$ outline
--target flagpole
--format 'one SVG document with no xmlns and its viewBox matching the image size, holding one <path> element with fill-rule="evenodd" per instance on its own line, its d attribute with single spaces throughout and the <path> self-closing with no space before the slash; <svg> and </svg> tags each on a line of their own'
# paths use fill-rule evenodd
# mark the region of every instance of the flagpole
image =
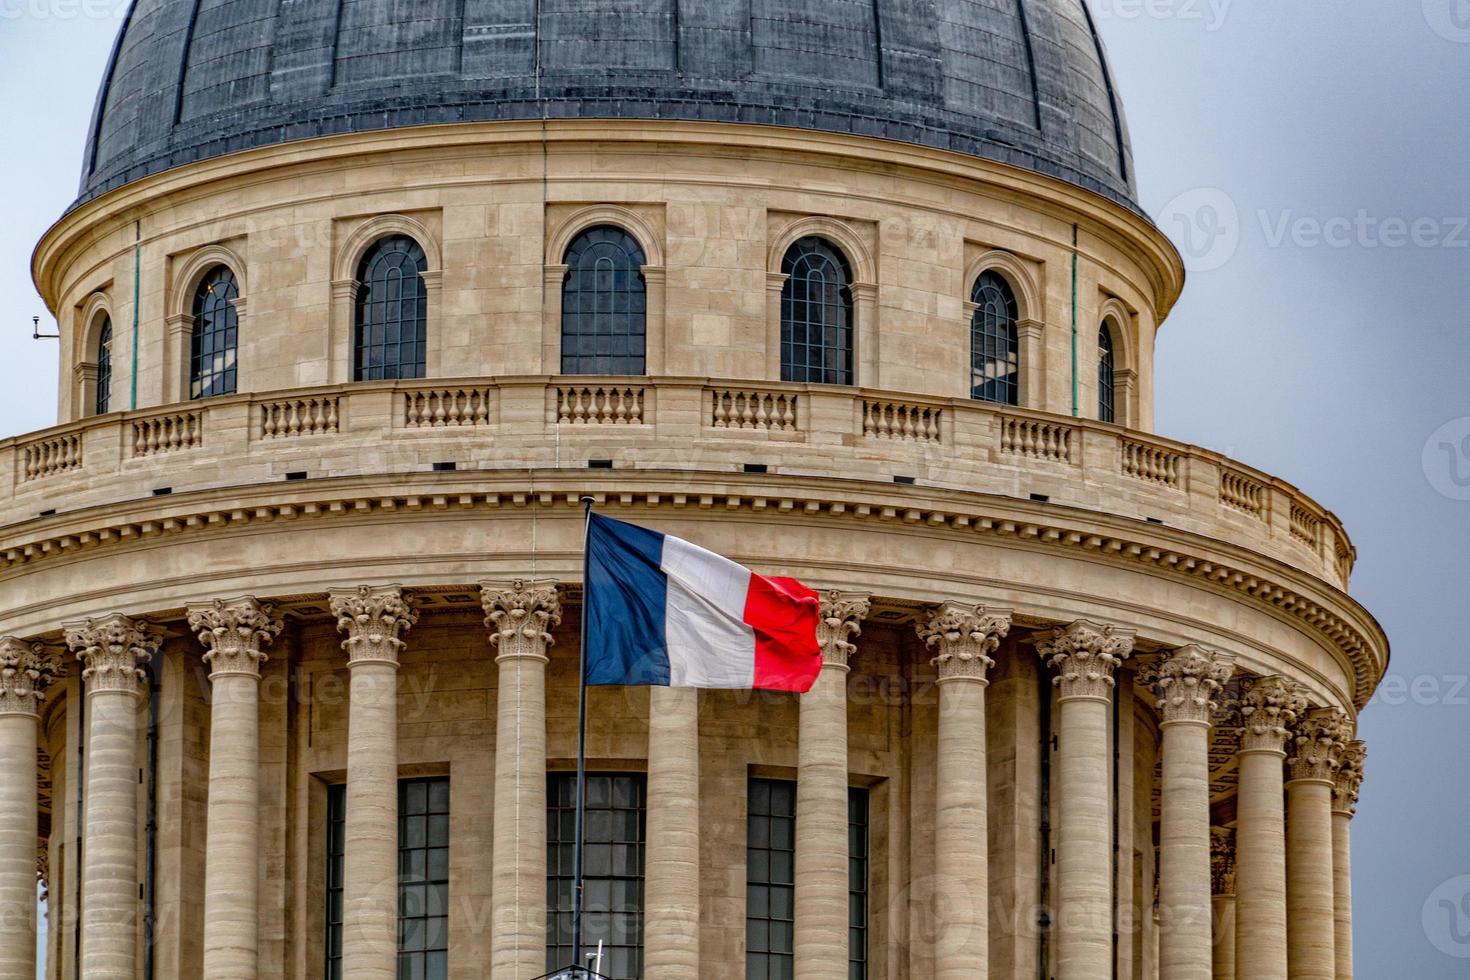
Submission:
<svg viewBox="0 0 1470 980">
<path fill-rule="evenodd" d="M 586 655 L 588 640 L 588 610 L 590 594 L 590 559 L 589 555 L 590 523 L 595 499 L 589 495 L 581 498 L 584 507 L 584 566 L 579 655 L 578 753 L 577 762 L 576 805 L 574 844 L 574 879 L 572 925 L 572 966 L 579 974 L 585 967 L 581 962 L 584 879 L 584 864 L 587 710 Z"/>
</svg>

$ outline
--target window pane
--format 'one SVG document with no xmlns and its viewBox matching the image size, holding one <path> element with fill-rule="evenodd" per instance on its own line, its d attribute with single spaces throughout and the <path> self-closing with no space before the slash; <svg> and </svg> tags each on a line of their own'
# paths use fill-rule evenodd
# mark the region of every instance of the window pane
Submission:
<svg viewBox="0 0 1470 980">
<path fill-rule="evenodd" d="M 1115 390 L 1115 360 L 1112 333 L 1106 322 L 1099 330 L 1098 345 L 1099 349 L 1098 376 L 1099 406 L 1099 420 L 1112 423 L 1116 421 Z"/>
<path fill-rule="evenodd" d="M 399 976 L 417 978 L 442 977 L 447 970 L 448 932 L 446 915 L 448 900 L 449 859 L 448 855 L 449 781 L 447 777 L 400 781 L 398 798 L 399 826 Z"/>
<path fill-rule="evenodd" d="M 641 270 L 647 261 L 635 238 L 618 228 L 603 225 L 583 233 L 569 247 L 565 261 L 568 268 L 563 285 L 562 311 L 561 368 L 563 374 L 641 375 L 646 373 L 646 285 Z"/>
<path fill-rule="evenodd" d="M 425 354 L 427 338 L 427 287 L 422 276 L 427 270 L 426 256 L 419 244 L 407 236 L 391 236 L 374 244 L 360 262 L 355 313 L 354 380 L 362 381 L 423 378 L 425 373 Z"/>
<path fill-rule="evenodd" d="M 110 411 L 112 379 L 112 339 L 113 333 L 110 317 L 104 317 L 99 333 L 97 348 L 96 394 L 94 408 L 95 414 L 102 415 Z"/>
<path fill-rule="evenodd" d="M 782 381 L 849 385 L 854 383 L 852 274 L 846 259 L 839 250 L 821 238 L 809 237 L 795 243 L 784 258 L 782 272 L 787 276 L 781 299 L 781 347 Z"/>
<path fill-rule="evenodd" d="M 869 812 L 869 793 L 867 789 L 851 788 L 849 792 L 849 897 L 850 916 L 849 943 L 849 980 L 866 980 L 868 957 L 868 930 Z"/>
<path fill-rule="evenodd" d="M 753 779 L 748 784 L 749 808 L 747 846 L 747 979 L 790 976 L 793 969 L 795 783 L 788 781 Z"/>
<path fill-rule="evenodd" d="M 327 977 L 340 977 L 342 966 L 342 925 L 345 810 L 346 794 L 344 785 L 332 785 L 327 788 L 327 841 L 326 870 L 327 886 L 325 924 L 326 973 Z"/>
<path fill-rule="evenodd" d="M 234 273 L 225 266 L 217 266 L 208 273 L 200 283 L 194 298 L 190 366 L 190 398 L 197 399 L 233 394 L 236 390 L 235 361 L 238 338 L 238 317 L 235 305 L 238 289 Z"/>
<path fill-rule="evenodd" d="M 977 306 L 972 318 L 972 398 L 1009 405 L 1017 405 L 1019 401 L 1019 350 L 1017 328 L 1018 305 L 1009 284 L 997 273 L 986 271 L 978 277 L 972 290 L 972 300 Z"/>
</svg>

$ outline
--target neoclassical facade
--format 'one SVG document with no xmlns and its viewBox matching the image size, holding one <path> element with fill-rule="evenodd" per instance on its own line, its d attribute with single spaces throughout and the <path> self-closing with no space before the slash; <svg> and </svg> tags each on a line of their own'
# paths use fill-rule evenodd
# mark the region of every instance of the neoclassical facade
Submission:
<svg viewBox="0 0 1470 980">
<path fill-rule="evenodd" d="M 1351 820 L 1365 766 L 1355 722 L 1388 664 L 1385 634 L 1347 591 L 1356 552 L 1336 516 L 1277 476 L 1153 433 L 1153 343 L 1184 283 L 1179 255 L 1135 205 L 1125 124 L 1083 4 L 1030 2 L 1017 20 L 978 0 L 860 5 L 658 2 L 619 5 L 423 3 L 423 20 L 400 24 L 391 5 L 157 1 L 131 12 L 100 97 L 79 200 L 37 246 L 34 277 L 61 325 L 59 425 L 0 443 L 0 906 L 0 978 L 34 978 L 39 873 L 50 978 L 533 979 L 569 961 L 582 517 L 579 499 L 822 591 L 824 669 L 808 695 L 605 688 L 590 691 L 586 934 L 612 979 L 1346 980 L 1352 977 Z"/>
</svg>

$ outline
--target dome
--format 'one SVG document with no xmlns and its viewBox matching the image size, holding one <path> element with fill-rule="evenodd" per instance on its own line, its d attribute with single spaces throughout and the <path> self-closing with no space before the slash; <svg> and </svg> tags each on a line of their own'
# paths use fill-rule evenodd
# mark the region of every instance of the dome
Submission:
<svg viewBox="0 0 1470 980">
<path fill-rule="evenodd" d="M 752 123 L 878 137 L 951 150 L 1048 174 L 1135 208 L 1127 130 L 1102 46 L 1084 0 L 559 0 L 137 0 L 127 15 L 98 97 L 84 163 L 82 201 L 161 170 L 232 152 L 333 134 L 456 122 L 539 118 L 656 119 Z"/>
</svg>

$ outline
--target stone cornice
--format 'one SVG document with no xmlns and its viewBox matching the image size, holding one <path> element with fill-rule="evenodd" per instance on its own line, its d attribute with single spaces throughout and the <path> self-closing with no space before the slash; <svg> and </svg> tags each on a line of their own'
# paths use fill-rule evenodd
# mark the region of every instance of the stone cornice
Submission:
<svg viewBox="0 0 1470 980">
<path fill-rule="evenodd" d="M 187 622 L 206 649 L 203 659 L 211 668 L 211 679 L 225 675 L 243 675 L 258 678 L 261 663 L 268 658 L 261 648 L 271 643 L 283 627 L 282 621 L 274 615 L 273 606 L 249 596 L 232 600 L 216 600 L 206 605 L 190 607 L 187 612 Z"/>
<path fill-rule="evenodd" d="M 931 662 L 937 671 L 939 682 L 964 679 L 988 682 L 987 673 L 995 664 L 992 657 L 1002 640 L 1009 632 L 1012 621 L 1012 611 L 950 601 L 943 603 L 931 617 L 916 624 L 918 635 L 935 655 Z"/>
<path fill-rule="evenodd" d="M 546 651 L 554 641 L 551 631 L 561 623 L 561 605 L 556 582 L 551 580 L 515 580 L 507 583 L 484 582 L 480 584 L 486 626 L 490 631 L 490 642 L 498 651 L 497 660 L 530 659 L 547 660 Z"/>
<path fill-rule="evenodd" d="M 857 649 L 853 640 L 861 634 L 861 626 L 870 611 L 871 595 L 857 593 L 847 593 L 835 591 L 822 592 L 818 628 L 818 640 L 822 653 L 824 665 L 838 667 L 845 670 L 849 667 L 850 659 Z"/>
<path fill-rule="evenodd" d="M 147 624 L 120 614 L 114 614 L 67 626 L 64 631 L 66 643 L 84 664 L 82 678 L 87 687 L 88 696 L 104 693 L 140 694 L 146 674 L 141 666 L 150 661 L 161 643 L 161 632 Z"/>
<path fill-rule="evenodd" d="M 1037 637 L 1037 650 L 1047 665 L 1057 672 L 1054 682 L 1062 699 L 1110 700 L 1115 683 L 1114 672 L 1133 651 L 1135 631 L 1085 620 L 1079 620 L 1066 627 Z"/>
<path fill-rule="evenodd" d="M 1216 697 L 1234 672 L 1233 657 L 1192 644 L 1179 649 L 1158 666 L 1154 687 L 1163 724 L 1190 723 L 1208 726 L 1217 707 Z"/>
<path fill-rule="evenodd" d="M 398 665 L 398 652 L 405 644 L 398 634 L 411 628 L 417 620 L 417 612 L 398 585 L 381 588 L 362 586 L 349 590 L 336 590 L 328 594 L 332 614 L 337 617 L 339 630 L 348 635 L 341 645 L 348 653 L 349 666 L 370 663 Z"/>
<path fill-rule="evenodd" d="M 276 521 L 402 517 L 405 513 L 444 514 L 523 508 L 580 509 L 579 496 L 590 492 L 599 499 L 636 507 L 791 513 L 805 517 L 888 523 L 991 537 L 1033 547 L 1054 548 L 1192 580 L 1261 605 L 1323 639 L 1351 667 L 1353 704 L 1361 709 L 1377 683 L 1387 659 L 1387 641 L 1377 623 L 1346 594 L 1291 566 L 1205 536 L 1075 508 L 934 488 L 905 488 L 903 494 L 869 483 L 812 478 L 797 484 L 763 478 L 648 470 L 620 473 L 615 480 L 591 483 L 584 474 L 550 470 L 533 471 L 538 493 L 522 489 L 484 490 L 486 483 L 501 479 L 525 486 L 529 471 L 467 483 L 462 475 L 421 473 L 314 481 L 309 488 L 287 489 L 278 485 L 212 490 L 137 501 L 37 521 L 39 535 L 0 549 L 0 581 L 8 568 L 62 559 L 89 557 L 98 550 L 145 544 L 173 536 L 241 530 Z"/>
</svg>

